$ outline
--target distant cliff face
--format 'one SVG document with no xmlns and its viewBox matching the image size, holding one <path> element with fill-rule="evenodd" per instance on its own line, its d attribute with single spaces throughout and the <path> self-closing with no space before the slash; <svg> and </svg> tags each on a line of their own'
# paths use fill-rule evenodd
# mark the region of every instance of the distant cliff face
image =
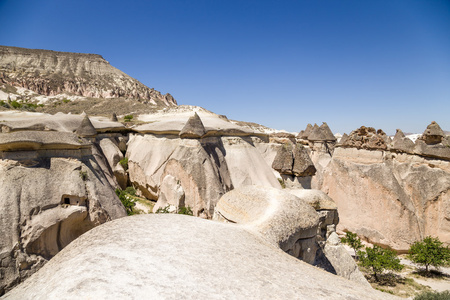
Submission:
<svg viewBox="0 0 450 300">
<path fill-rule="evenodd" d="M 50 51 L 51 50 L 39 50 L 4 46 L 0 46 L 0 83 L 28 89 L 40 95 L 53 96 L 63 93 L 67 93 L 85 97 L 102 98 L 124 98 L 145 101 L 155 105 L 177 106 L 175 99 L 169 94 L 163 95 L 159 92 L 145 85 L 112 66 L 101 55 Z"/>
</svg>

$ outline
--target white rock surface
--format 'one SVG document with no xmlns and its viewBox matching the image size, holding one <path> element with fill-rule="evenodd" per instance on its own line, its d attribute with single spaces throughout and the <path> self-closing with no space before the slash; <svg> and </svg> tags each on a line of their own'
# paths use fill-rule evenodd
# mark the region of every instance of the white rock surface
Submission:
<svg viewBox="0 0 450 300">
<path fill-rule="evenodd" d="M 165 214 L 132 216 L 109 222 L 90 231 L 69 245 L 40 270 L 25 282 L 6 295 L 4 299 L 142 299 L 356 299 L 397 299 L 397 298 L 317 269 L 286 254 L 234 224 L 224 224 L 187 216 Z"/>
</svg>

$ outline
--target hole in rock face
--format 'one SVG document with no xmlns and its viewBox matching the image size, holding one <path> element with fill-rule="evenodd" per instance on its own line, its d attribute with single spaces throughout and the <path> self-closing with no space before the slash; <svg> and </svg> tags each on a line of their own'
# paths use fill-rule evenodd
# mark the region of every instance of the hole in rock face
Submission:
<svg viewBox="0 0 450 300">
<path fill-rule="evenodd" d="M 86 206 L 86 197 L 81 197 L 73 195 L 64 194 L 61 199 L 61 204 L 67 205 L 78 206 Z"/>
</svg>

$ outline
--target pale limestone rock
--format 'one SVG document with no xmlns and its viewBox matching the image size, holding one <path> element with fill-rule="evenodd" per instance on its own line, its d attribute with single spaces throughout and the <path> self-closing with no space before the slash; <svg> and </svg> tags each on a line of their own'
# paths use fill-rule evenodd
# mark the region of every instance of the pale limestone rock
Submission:
<svg viewBox="0 0 450 300">
<path fill-rule="evenodd" d="M 176 209 L 181 207 L 185 207 L 185 193 L 180 181 L 171 175 L 166 175 L 162 181 L 160 188 L 160 194 L 158 200 L 153 209 L 154 214 L 159 208 L 165 208 L 168 204 L 171 209 Z"/>
<path fill-rule="evenodd" d="M 348 230 L 356 233 L 362 238 L 374 243 L 388 246 L 400 252 L 406 252 L 411 244 L 429 235 L 436 236 L 446 243 L 450 243 L 450 162 L 436 159 L 432 160 L 415 155 L 349 148 L 336 148 L 332 158 L 322 173 L 323 181 L 319 188 L 328 194 L 338 205 L 340 221 L 338 231 Z"/>
<path fill-rule="evenodd" d="M 241 137 L 222 137 L 223 147 L 225 151 L 225 159 L 228 167 L 233 187 L 236 188 L 247 185 L 258 185 L 272 187 L 282 189 L 270 166 L 266 162 L 254 145 L 252 139 Z"/>
<path fill-rule="evenodd" d="M 301 199 L 289 193 L 271 187 L 255 186 L 244 186 L 235 189 L 225 194 L 216 205 L 214 218 L 217 220 L 224 220 L 235 223 L 242 224 L 251 231 L 255 232 L 272 244 L 278 246 L 284 251 L 307 262 L 312 264 L 314 262 L 317 249 L 316 236 L 319 219 L 317 214 L 311 206 Z"/>
<path fill-rule="evenodd" d="M 120 163 L 120 162 L 124 157 L 118 146 L 109 138 L 104 138 L 100 140 L 99 144 L 104 156 L 107 160 L 108 163 L 114 175 L 117 182 L 121 189 L 125 189 L 127 187 L 128 177 L 126 171 Z"/>
<path fill-rule="evenodd" d="M 149 199 L 157 200 L 161 176 L 164 171 L 165 166 L 170 157 L 180 144 L 180 139 L 165 138 L 163 137 L 159 138 L 151 135 L 130 135 L 126 156 L 128 157 L 129 173 L 130 182 L 135 186 L 140 194 Z"/>
<path fill-rule="evenodd" d="M 128 217 L 109 222 L 90 231 L 69 245 L 31 278 L 6 295 L 4 299 L 100 299 L 162 299 L 173 298 L 204 299 L 213 297 L 217 299 L 366 299 L 398 299 L 393 296 L 320 270 L 294 258 L 272 247 L 260 238 L 253 235 L 236 224 L 224 224 L 181 215 L 153 214 Z M 148 228 L 152 228 L 151 235 Z"/>
<path fill-rule="evenodd" d="M 223 164 L 225 160 L 219 151 L 214 151 L 214 149 L 203 145 L 197 139 L 185 139 L 182 145 L 179 145 L 170 157 L 165 166 L 163 174 L 160 177 L 164 179 L 168 174 L 179 180 L 185 194 L 185 206 L 192 209 L 194 216 L 198 216 L 206 218 L 211 218 L 213 214 L 215 205 L 222 195 L 226 193 L 231 187 L 231 181 L 226 167 L 220 168 L 219 161 Z"/>
<path fill-rule="evenodd" d="M 109 220 L 121 217 L 126 215 L 124 208 L 115 194 L 113 188 L 108 182 L 93 156 L 82 149 L 78 150 L 43 150 L 48 152 L 30 151 L 7 152 L 11 154 L 16 153 L 34 153 L 34 158 L 24 160 L 23 155 L 17 155 L 16 160 L 6 159 L 0 160 L 0 179 L 2 191 L 0 195 L 0 260 L 0 293 L 24 279 L 37 270 L 44 263 L 81 234 L 96 226 Z M 66 155 L 76 153 L 72 151 L 79 151 L 79 157 Z"/>
<path fill-rule="evenodd" d="M 336 275 L 340 276 L 345 278 L 359 283 L 368 287 L 370 287 L 370 285 L 367 281 L 364 276 L 360 271 L 356 263 L 346 250 L 340 243 L 338 235 L 334 231 L 328 238 L 323 251 L 327 259 L 332 266 L 334 270 Z"/>
</svg>

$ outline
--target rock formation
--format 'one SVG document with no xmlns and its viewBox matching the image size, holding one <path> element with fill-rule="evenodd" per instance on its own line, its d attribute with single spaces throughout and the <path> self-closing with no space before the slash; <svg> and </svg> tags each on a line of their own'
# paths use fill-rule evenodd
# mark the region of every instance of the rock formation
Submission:
<svg viewBox="0 0 450 300">
<path fill-rule="evenodd" d="M 0 209 L 1 215 L 0 238 L 0 294 L 33 273 L 49 259 L 83 233 L 96 226 L 109 220 L 125 216 L 125 211 L 93 155 L 90 142 L 68 132 L 42 131 L 15 131 L 0 134 L 0 177 L 2 192 L 0 196 Z"/>
<path fill-rule="evenodd" d="M 307 203 L 301 199 L 293 195 L 277 189 L 259 186 L 246 186 L 232 190 L 222 196 L 215 209 L 215 219 L 246 225 L 246 228 L 259 234 L 270 243 L 279 247 L 284 251 L 311 264 L 314 263 L 317 249 L 316 236 L 318 230 L 319 218 L 314 209 Z"/>
<path fill-rule="evenodd" d="M 201 138 L 206 132 L 203 124 L 200 118 L 196 112 L 194 116 L 190 117 L 185 125 L 180 132 L 179 135 L 182 138 Z"/>
<path fill-rule="evenodd" d="M 187 216 L 163 214 L 165 215 L 139 215 L 112 221 L 91 230 L 69 245 L 58 254 L 45 266 L 30 278 L 6 295 L 3 299 L 37 299 L 93 298 L 97 299 L 112 298 L 116 299 L 165 298 L 184 298 L 195 299 L 214 298 L 265 299 L 397 299 L 397 297 L 375 290 L 370 287 L 325 272 L 296 259 L 269 245 L 263 240 L 236 224 L 227 224 L 209 221 Z"/>
<path fill-rule="evenodd" d="M 99 98 L 123 98 L 149 101 L 153 105 L 173 106 L 177 104 L 174 98 L 169 94 L 163 95 L 159 92 L 146 86 L 110 65 L 102 56 L 95 54 L 74 53 L 0 46 L 0 82 L 11 86 L 24 88 L 40 95 L 53 96 L 64 93 L 86 97 Z"/>
<path fill-rule="evenodd" d="M 348 230 L 354 232 L 371 243 L 390 247 L 400 252 L 406 252 L 412 243 L 430 235 L 436 236 L 446 243 L 450 243 L 450 213 L 450 148 L 444 144 L 446 139 L 441 136 L 436 123 L 431 123 L 423 135 L 414 145 L 399 129 L 392 141 L 380 130 L 376 131 L 372 128 L 362 127 L 352 132 L 348 137 L 344 135 L 331 156 L 324 153 L 312 156 L 315 165 L 321 166 L 312 182 L 312 187 L 325 191 L 337 204 L 341 221 L 338 226 L 338 231 Z M 320 156 L 322 163 L 317 162 Z"/>
</svg>

